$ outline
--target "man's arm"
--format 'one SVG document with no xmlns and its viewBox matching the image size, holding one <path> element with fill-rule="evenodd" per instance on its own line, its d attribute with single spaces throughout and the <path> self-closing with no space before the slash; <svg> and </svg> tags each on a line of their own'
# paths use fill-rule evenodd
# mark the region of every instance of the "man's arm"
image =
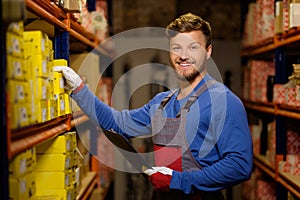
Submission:
<svg viewBox="0 0 300 200">
<path fill-rule="evenodd" d="M 144 106 L 138 109 L 131 111 L 128 110 L 118 111 L 110 107 L 98 99 L 89 89 L 83 82 L 79 75 L 71 68 L 67 66 L 56 66 L 54 70 L 62 73 L 65 80 L 65 88 L 72 91 L 71 97 L 77 102 L 78 106 L 82 109 L 84 113 L 88 115 L 90 119 L 98 125 L 105 129 L 113 129 L 113 131 L 120 133 L 127 137 L 137 136 L 150 133 L 150 115 L 149 110 L 151 101 Z"/>
<path fill-rule="evenodd" d="M 118 111 L 109 106 L 100 100 L 91 92 L 87 86 L 84 86 L 81 90 L 76 93 L 72 93 L 71 96 L 82 110 L 86 114 L 96 123 L 100 125 L 103 128 L 109 130 L 113 130 L 116 132 L 123 134 L 127 137 L 132 137 L 140 135 L 150 134 L 150 123 L 151 125 L 149 110 L 149 104 L 147 104 L 142 107 L 138 109 L 132 110 L 126 110 Z"/>
</svg>

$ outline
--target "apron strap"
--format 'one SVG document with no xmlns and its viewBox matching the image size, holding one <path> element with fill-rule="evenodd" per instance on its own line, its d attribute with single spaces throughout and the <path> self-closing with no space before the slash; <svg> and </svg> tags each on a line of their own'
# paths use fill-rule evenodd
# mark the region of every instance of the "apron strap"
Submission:
<svg viewBox="0 0 300 200">
<path fill-rule="evenodd" d="M 217 82 L 216 80 L 212 79 L 211 79 L 207 81 L 197 89 L 194 93 L 194 94 L 191 95 L 184 106 L 178 113 L 176 117 L 179 118 L 184 109 L 186 114 L 190 109 L 190 108 L 193 104 L 203 92 L 204 92 L 211 86 Z"/>
<path fill-rule="evenodd" d="M 166 104 L 170 101 L 171 97 L 175 94 L 178 89 L 172 89 L 174 90 L 170 90 L 172 91 L 165 97 L 164 98 L 161 102 L 159 108 L 160 109 L 164 108 Z"/>
</svg>

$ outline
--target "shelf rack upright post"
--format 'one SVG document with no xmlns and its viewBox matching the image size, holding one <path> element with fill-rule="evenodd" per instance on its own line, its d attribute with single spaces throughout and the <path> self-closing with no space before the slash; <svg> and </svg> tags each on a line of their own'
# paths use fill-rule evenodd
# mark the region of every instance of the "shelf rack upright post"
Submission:
<svg viewBox="0 0 300 200">
<path fill-rule="evenodd" d="M 1 16 L 2 21 L 1 26 L 1 32 L 0 36 L 1 40 L 0 44 L 1 46 L 1 76 L 0 80 L 1 94 L 0 100 L 1 110 L 0 122 L 1 124 L 1 130 L 5 130 L 0 135 L 0 145 L 2 149 L 0 153 L 0 163 L 1 173 L 0 177 L 1 183 L 0 192 L 3 199 L 8 199 L 8 161 L 7 142 L 7 138 L 6 129 L 7 131 L 6 122 L 6 96 L 4 91 L 6 90 L 5 85 L 6 63 L 6 36 L 6 24 L 4 23 L 3 16 Z M 3 0 L 2 0 L 0 6 L 2 11 L 3 5 Z"/>
<path fill-rule="evenodd" d="M 287 153 L 288 153 L 287 140 L 288 121 L 295 120 L 291 123 L 297 123 L 300 118 L 300 111 L 299 107 L 273 102 L 259 102 L 249 99 L 244 99 L 244 104 L 248 113 L 253 113 L 259 117 L 257 118 L 262 118 L 262 116 L 267 115 L 274 118 L 276 126 L 275 129 L 275 139 L 276 137 L 275 146 L 275 166 L 270 164 L 263 155 L 258 155 L 254 154 L 254 166 L 260 170 L 264 174 L 268 175 L 276 184 L 276 199 L 286 200 L 289 193 L 295 196 L 295 198 L 300 198 L 300 177 L 286 173 L 281 170 L 279 165 L 280 161 L 286 161 Z M 283 84 L 287 83 L 292 72 L 291 65 L 295 63 L 299 63 L 300 37 L 300 27 L 290 27 L 281 33 L 276 33 L 271 37 L 251 45 L 243 47 L 241 55 L 243 64 L 245 65 L 249 59 L 263 60 L 271 57 L 273 59 L 275 66 L 275 75 L 274 84 Z M 243 1 L 245 12 L 247 11 L 246 6 L 253 1 Z M 298 55 L 298 59 L 294 59 L 295 55 Z M 275 0 L 274 5 L 278 2 Z M 242 14 L 246 17 L 246 13 Z M 250 88 L 254 90 L 258 88 Z M 255 23 L 259 23 L 256 20 Z"/>
</svg>

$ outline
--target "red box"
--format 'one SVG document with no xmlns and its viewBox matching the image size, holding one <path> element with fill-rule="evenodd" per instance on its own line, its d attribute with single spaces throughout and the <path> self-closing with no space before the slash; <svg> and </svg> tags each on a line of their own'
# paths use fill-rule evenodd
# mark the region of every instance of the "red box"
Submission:
<svg viewBox="0 0 300 200">
<path fill-rule="evenodd" d="M 257 185 L 256 198 L 254 199 L 265 200 L 276 200 L 276 187 L 275 182 L 268 182 L 263 180 L 259 180 L 257 181 Z"/>
<path fill-rule="evenodd" d="M 300 133 L 295 131 L 291 129 L 287 130 L 287 140 L 286 144 L 287 148 L 287 154 L 300 154 Z"/>
<path fill-rule="evenodd" d="M 279 104 L 285 104 L 286 96 L 286 89 L 283 84 L 275 84 L 273 88 L 274 93 L 273 102 Z"/>
<path fill-rule="evenodd" d="M 287 105 L 292 106 L 298 106 L 296 107 L 300 106 L 300 101 L 296 99 L 297 94 L 296 91 L 296 87 L 291 87 L 293 88 L 287 88 L 286 101 Z"/>
</svg>

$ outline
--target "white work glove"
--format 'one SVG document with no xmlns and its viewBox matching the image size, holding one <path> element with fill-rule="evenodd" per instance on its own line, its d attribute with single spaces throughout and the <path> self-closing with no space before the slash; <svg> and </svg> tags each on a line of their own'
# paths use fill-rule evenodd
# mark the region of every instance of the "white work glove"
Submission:
<svg viewBox="0 0 300 200">
<path fill-rule="evenodd" d="M 69 90 L 73 91 L 74 90 L 80 86 L 82 82 L 82 80 L 78 74 L 71 68 L 67 66 L 55 66 L 53 71 L 62 72 L 64 78 L 66 83 L 65 86 L 66 89 Z"/>
<path fill-rule="evenodd" d="M 169 191 L 170 187 L 170 183 L 172 178 L 172 174 L 173 170 L 167 167 L 153 167 L 150 169 L 143 170 L 145 171 L 143 172 L 149 176 L 148 178 L 155 190 L 162 191 Z"/>
<path fill-rule="evenodd" d="M 173 170 L 167 167 L 162 166 L 160 167 L 153 167 L 149 169 L 147 169 L 143 172 L 146 174 L 149 176 L 150 176 L 155 173 L 158 172 L 159 172 L 165 175 L 172 175 Z"/>
</svg>

